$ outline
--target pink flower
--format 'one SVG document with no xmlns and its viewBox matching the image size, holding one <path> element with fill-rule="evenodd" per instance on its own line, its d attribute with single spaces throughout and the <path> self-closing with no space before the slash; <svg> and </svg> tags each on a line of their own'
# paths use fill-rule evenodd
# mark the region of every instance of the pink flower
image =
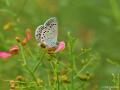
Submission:
<svg viewBox="0 0 120 90">
<path fill-rule="evenodd" d="M 11 48 L 7 51 L 0 51 L 0 58 L 5 59 L 10 58 L 13 54 L 17 54 L 19 50 L 19 47 L 16 45 L 11 46 L 13 47 L 9 47 Z"/>
<path fill-rule="evenodd" d="M 12 53 L 11 55 L 9 52 L 0 51 L 0 58 L 6 59 L 7 58 L 11 57 Z"/>
<path fill-rule="evenodd" d="M 14 54 L 17 54 L 19 51 L 19 47 L 16 45 L 12 45 L 14 46 L 10 47 L 8 51 L 0 51 L 0 58 L 1 58 L 5 59 L 10 57 Z M 21 43 L 23 46 L 27 44 L 27 43 L 32 37 L 31 33 L 31 29 L 27 29 L 26 31 L 26 35 L 22 42 Z M 19 43 L 20 41 L 20 37 L 16 37 L 16 39 Z"/>
<path fill-rule="evenodd" d="M 55 53 L 59 52 L 63 50 L 64 50 L 65 46 L 65 42 L 64 41 L 60 41 L 62 42 L 59 42 L 57 49 L 56 47 Z"/>
<path fill-rule="evenodd" d="M 26 39 L 29 41 L 32 37 L 31 33 L 31 29 L 28 28 L 26 31 Z"/>
<path fill-rule="evenodd" d="M 63 50 L 64 50 L 65 46 L 65 42 L 63 41 L 62 41 L 58 43 L 57 47 L 48 47 L 44 48 L 46 49 L 48 54 L 51 54 L 59 52 Z"/>
<path fill-rule="evenodd" d="M 24 47 L 31 38 L 32 38 L 31 31 L 29 28 L 26 30 L 26 36 L 22 42 L 21 43 Z"/>
<path fill-rule="evenodd" d="M 19 50 L 19 47 L 17 45 L 13 45 L 11 48 L 10 46 L 9 53 L 13 54 L 17 54 Z"/>
</svg>

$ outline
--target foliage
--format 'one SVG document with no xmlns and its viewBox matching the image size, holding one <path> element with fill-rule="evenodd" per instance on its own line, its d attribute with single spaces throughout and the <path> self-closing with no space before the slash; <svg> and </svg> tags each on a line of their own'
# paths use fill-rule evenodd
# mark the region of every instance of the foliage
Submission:
<svg viewBox="0 0 120 90">
<path fill-rule="evenodd" d="M 14 88 L 18 90 L 102 90 L 105 88 L 109 88 L 114 87 L 119 90 L 119 85 L 120 63 L 119 59 L 120 59 L 119 51 L 120 47 L 119 37 L 120 29 L 120 6 L 119 8 L 120 1 L 118 0 L 58 0 L 19 0 L 21 1 L 13 0 L 0 0 L 0 51 L 5 51 L 5 52 L 9 51 L 12 45 L 17 45 L 19 48 L 17 53 L 13 54 L 7 59 L 0 59 L 0 90 L 6 90 Z M 58 40 L 65 40 L 66 45 L 65 49 L 61 52 L 56 53 L 51 55 L 46 53 L 45 50 L 37 46 L 37 43 L 34 37 L 34 33 L 37 26 L 41 24 L 47 19 L 54 16 L 58 19 L 59 28 L 58 32 L 59 30 Z M 29 29 L 33 37 L 29 40 L 25 41 L 27 37 L 25 33 Z"/>
</svg>

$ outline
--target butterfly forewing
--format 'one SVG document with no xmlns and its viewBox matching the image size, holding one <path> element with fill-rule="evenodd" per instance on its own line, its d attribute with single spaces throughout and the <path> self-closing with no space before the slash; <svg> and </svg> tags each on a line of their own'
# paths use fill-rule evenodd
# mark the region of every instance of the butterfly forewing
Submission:
<svg viewBox="0 0 120 90">
<path fill-rule="evenodd" d="M 44 43 L 47 45 L 45 46 L 51 47 L 55 47 L 57 42 L 57 40 L 58 26 L 57 21 L 55 17 L 49 19 L 43 24 L 45 25 L 41 25 L 38 27 L 37 28 L 35 32 L 35 36 L 36 40 L 40 43 Z"/>
<path fill-rule="evenodd" d="M 44 27 L 45 26 L 41 25 L 39 26 L 38 26 L 35 32 L 35 38 L 40 44 L 41 42 L 41 36 L 43 29 L 44 31 Z"/>
</svg>

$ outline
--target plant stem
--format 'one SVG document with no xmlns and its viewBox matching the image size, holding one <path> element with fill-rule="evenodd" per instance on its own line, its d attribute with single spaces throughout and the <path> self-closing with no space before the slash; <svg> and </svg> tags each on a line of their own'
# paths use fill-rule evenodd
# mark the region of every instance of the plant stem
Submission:
<svg viewBox="0 0 120 90">
<path fill-rule="evenodd" d="M 23 51 L 23 47 L 20 45 L 19 44 L 21 52 L 23 60 L 23 66 L 26 65 L 26 59 Z"/>
<path fill-rule="evenodd" d="M 54 65 L 52 61 L 50 61 L 50 64 L 52 68 L 54 73 L 54 78 L 55 76 L 55 72 Z M 55 89 L 55 85 L 54 88 L 53 90 Z"/>
<path fill-rule="evenodd" d="M 72 78 L 71 76 L 72 82 L 72 90 L 74 90 L 74 59 L 75 61 L 74 56 L 72 56 L 72 61 L 71 65 L 72 71 Z"/>
<path fill-rule="evenodd" d="M 83 66 L 83 67 L 76 75 L 76 77 L 75 75 L 73 79 L 75 79 L 87 66 L 91 63 L 93 59 L 90 59 L 87 64 Z"/>
<path fill-rule="evenodd" d="M 36 80 L 36 78 L 32 72 L 27 65 L 26 60 L 23 49 L 24 48 L 20 45 L 19 44 L 21 52 L 24 64 L 23 62 L 23 65 L 26 69 L 31 75 L 35 81 L 38 86 L 37 78 Z"/>
<path fill-rule="evenodd" d="M 54 68 L 56 68 L 56 72 L 57 82 L 56 81 L 57 85 L 57 90 L 59 90 L 59 63 L 57 59 L 56 63 L 56 67 Z"/>
<path fill-rule="evenodd" d="M 34 74 L 27 65 L 24 65 L 24 66 L 26 69 L 31 75 L 34 80 L 39 87 L 39 82 L 38 84 L 36 77 L 35 78 Z"/>
<path fill-rule="evenodd" d="M 116 0 L 110 0 L 110 3 L 112 10 L 113 15 L 118 25 L 120 25 L 120 14 L 118 5 Z"/>
<path fill-rule="evenodd" d="M 48 83 L 50 90 L 51 90 L 51 81 L 50 83 L 51 79 L 50 81 L 50 75 L 48 73 L 47 77 L 48 75 Z M 49 73 L 49 71 L 46 72 Z"/>
<path fill-rule="evenodd" d="M 22 14 L 28 1 L 29 0 L 24 0 L 22 7 L 16 16 L 15 19 L 19 18 Z"/>
<path fill-rule="evenodd" d="M 74 57 L 73 52 L 72 45 L 70 45 L 70 56 L 72 57 L 71 62 L 72 75 L 71 80 L 72 78 L 71 82 L 72 80 L 71 85 L 72 83 L 71 87 L 72 85 L 72 90 L 74 90 L 74 77 L 73 79 L 74 73 Z M 70 44 L 71 44 L 71 43 L 70 42 Z"/>
<path fill-rule="evenodd" d="M 33 73 L 35 73 L 39 66 L 41 62 L 45 55 L 45 52 L 44 52 L 41 57 L 37 64 L 35 66 L 33 70 Z"/>
<path fill-rule="evenodd" d="M 51 64 L 52 67 L 54 72 L 54 75 L 56 79 L 55 81 L 57 90 L 60 90 L 60 86 L 59 75 L 59 64 L 58 60 L 54 57 L 51 58 L 54 58 L 54 62 L 52 63 Z M 55 68 L 54 66 L 55 63 Z M 56 89 L 55 88 L 55 90 L 56 90 Z"/>
<path fill-rule="evenodd" d="M 34 60 L 36 60 L 36 57 L 35 57 L 30 49 L 31 48 L 27 48 L 28 52 L 31 56 L 33 59 Z"/>
</svg>

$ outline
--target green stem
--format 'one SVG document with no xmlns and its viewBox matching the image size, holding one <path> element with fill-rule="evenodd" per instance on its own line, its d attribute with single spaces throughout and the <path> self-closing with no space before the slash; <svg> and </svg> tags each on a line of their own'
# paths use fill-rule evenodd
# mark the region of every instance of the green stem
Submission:
<svg viewBox="0 0 120 90">
<path fill-rule="evenodd" d="M 74 73 L 74 68 L 73 70 L 74 66 L 74 57 L 72 57 L 72 90 L 74 90 L 74 77 L 73 79 Z"/>
<path fill-rule="evenodd" d="M 48 73 L 48 83 L 50 90 L 51 90 L 51 81 L 50 83 L 51 79 L 50 81 L 50 75 Z M 49 71 L 46 72 L 49 73 Z"/>
<path fill-rule="evenodd" d="M 22 7 L 19 11 L 15 18 L 16 19 L 20 17 L 23 12 L 23 10 L 24 10 L 26 5 L 28 1 L 29 0 L 24 0 Z"/>
<path fill-rule="evenodd" d="M 50 63 L 52 68 L 53 68 L 54 74 L 54 76 L 58 79 L 55 81 L 57 90 L 60 90 L 60 86 L 59 75 L 59 64 L 58 60 L 54 57 L 51 58 L 54 58 L 54 62 L 52 63 Z M 54 66 L 55 63 L 55 68 Z M 56 89 L 55 88 L 55 90 L 56 90 Z"/>
<path fill-rule="evenodd" d="M 118 5 L 116 0 L 110 0 L 110 3 L 112 10 L 113 15 L 117 23 L 120 25 L 120 14 Z"/>
<path fill-rule="evenodd" d="M 55 66 L 56 72 L 55 71 L 57 79 L 56 85 L 57 83 L 57 90 L 59 90 L 59 63 L 57 59 L 56 64 L 56 68 Z"/>
<path fill-rule="evenodd" d="M 23 47 L 20 45 L 19 44 L 21 52 L 23 60 L 23 65 L 26 69 L 31 75 L 35 81 L 38 86 L 37 78 L 36 80 L 36 78 L 32 72 L 29 68 L 26 63 L 26 59 L 24 54 Z"/>
<path fill-rule="evenodd" d="M 36 59 L 36 57 L 35 57 L 30 49 L 31 48 L 27 48 L 28 52 L 35 61 Z"/>
<path fill-rule="evenodd" d="M 84 65 L 82 69 L 75 75 L 73 79 L 75 79 L 86 67 L 91 63 L 93 59 L 90 59 L 86 65 Z"/>
<path fill-rule="evenodd" d="M 74 73 L 74 59 L 73 52 L 72 45 L 70 45 L 70 56 L 72 56 L 71 63 L 72 74 L 71 79 L 72 83 L 71 81 L 72 86 L 71 84 L 72 87 L 72 90 L 74 90 L 74 77 L 73 79 Z"/>
<path fill-rule="evenodd" d="M 35 73 L 39 66 L 41 62 L 45 55 L 45 52 L 44 52 L 37 64 L 35 66 L 33 70 L 33 73 Z"/>
<path fill-rule="evenodd" d="M 26 64 L 26 59 L 23 51 L 23 47 L 20 45 L 19 44 L 21 52 L 23 60 L 23 66 L 27 65 Z"/>
<path fill-rule="evenodd" d="M 27 65 L 24 66 L 26 69 L 31 75 L 34 80 L 39 87 L 39 82 L 38 84 L 36 77 L 35 78 L 34 74 Z"/>
<path fill-rule="evenodd" d="M 55 76 L 55 71 L 54 64 L 51 60 L 50 63 L 50 64 L 52 68 L 54 73 L 54 78 Z M 55 87 L 55 83 L 53 87 L 54 89 L 52 90 L 56 90 Z"/>
</svg>

